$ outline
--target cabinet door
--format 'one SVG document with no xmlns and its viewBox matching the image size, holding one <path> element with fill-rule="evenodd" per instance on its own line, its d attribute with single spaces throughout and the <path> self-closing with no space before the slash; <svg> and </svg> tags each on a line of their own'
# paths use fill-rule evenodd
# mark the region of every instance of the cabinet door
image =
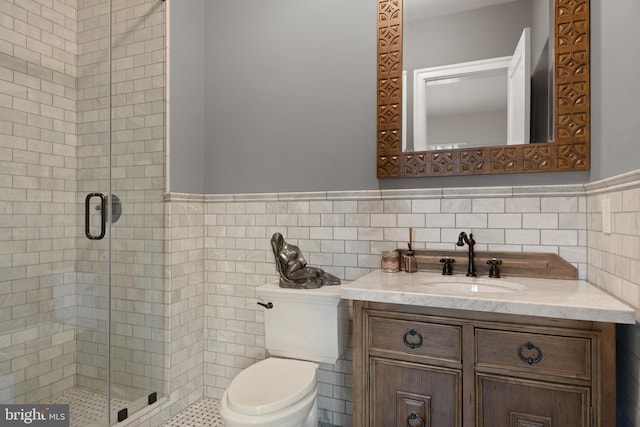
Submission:
<svg viewBox="0 0 640 427">
<path fill-rule="evenodd" d="M 555 427 L 559 426 L 584 427 L 589 427 L 590 391 L 588 387 L 573 386 L 493 376 L 477 375 L 478 387 L 479 427 Z"/>
<path fill-rule="evenodd" d="M 371 378 L 370 389 L 370 411 L 371 421 L 369 425 L 373 427 L 461 427 L 461 374 L 460 370 L 375 358 L 370 358 L 370 372 Z"/>
</svg>

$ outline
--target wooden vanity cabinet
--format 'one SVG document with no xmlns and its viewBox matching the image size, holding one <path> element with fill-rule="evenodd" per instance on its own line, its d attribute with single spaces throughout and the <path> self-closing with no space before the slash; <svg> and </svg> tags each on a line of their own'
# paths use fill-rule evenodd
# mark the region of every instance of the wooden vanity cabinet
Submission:
<svg viewBox="0 0 640 427">
<path fill-rule="evenodd" d="M 354 427 L 558 427 L 615 427 L 615 324 L 451 310 L 358 301 L 354 302 Z"/>
</svg>

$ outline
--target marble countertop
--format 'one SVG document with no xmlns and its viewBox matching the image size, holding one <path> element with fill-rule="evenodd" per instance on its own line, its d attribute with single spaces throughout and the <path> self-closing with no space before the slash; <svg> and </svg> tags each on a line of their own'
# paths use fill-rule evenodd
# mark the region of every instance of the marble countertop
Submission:
<svg viewBox="0 0 640 427">
<path fill-rule="evenodd" d="M 616 323 L 631 324 L 635 323 L 635 310 L 602 290 L 582 280 L 561 280 L 515 277 L 491 279 L 487 277 L 483 278 L 470 278 L 463 275 L 444 276 L 438 273 L 425 272 L 411 273 L 387 273 L 377 270 L 349 283 L 341 285 L 341 298 L 346 299 L 424 306 L 485 312 Z"/>
</svg>

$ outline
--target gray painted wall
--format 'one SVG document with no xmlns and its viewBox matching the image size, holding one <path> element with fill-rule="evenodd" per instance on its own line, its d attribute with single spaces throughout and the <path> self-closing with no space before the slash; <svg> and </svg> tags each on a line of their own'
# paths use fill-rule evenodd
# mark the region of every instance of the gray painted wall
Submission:
<svg viewBox="0 0 640 427">
<path fill-rule="evenodd" d="M 227 193 L 353 189 L 374 188 L 376 183 L 375 172 L 375 2 L 368 0 L 269 0 L 208 1 L 205 8 L 205 77 L 206 147 L 205 192 L 210 193 Z"/>
<path fill-rule="evenodd" d="M 169 26 L 170 47 L 169 56 L 169 117 L 168 124 L 170 151 L 170 190 L 174 192 L 196 193 L 201 194 L 205 192 L 204 181 L 205 160 L 203 156 L 205 147 L 204 124 L 205 119 L 204 76 L 204 47 L 205 43 L 204 28 L 204 0 L 181 0 L 177 2 L 169 2 L 170 11 Z"/>
<path fill-rule="evenodd" d="M 377 180 L 375 168 L 375 120 L 376 9 L 374 0 L 328 1 L 296 0 L 237 0 L 230 2 L 206 0 L 204 10 L 204 150 L 174 127 L 174 104 L 171 108 L 171 191 L 201 192 L 194 160 L 200 155 L 204 161 L 204 193 L 236 193 L 476 186 L 568 184 L 598 179 L 637 169 L 636 159 L 640 158 L 640 144 L 634 144 L 640 123 L 631 104 L 640 90 L 633 77 L 640 62 L 639 45 L 629 42 L 621 28 L 633 28 L 632 17 L 638 16 L 640 5 L 636 0 L 592 1 L 592 172 L 548 173 L 495 176 Z M 171 42 L 171 99 L 193 83 L 188 74 L 183 79 L 177 76 L 175 54 L 185 50 L 198 51 L 201 47 L 185 37 L 180 46 L 177 31 L 195 31 L 193 21 L 183 21 L 184 29 L 172 17 Z M 183 7 L 184 2 L 175 2 L 174 9 Z"/>
<path fill-rule="evenodd" d="M 633 170 L 640 169 L 640 117 L 637 102 L 640 97 L 640 84 L 638 84 L 638 69 L 640 69 L 640 45 L 634 31 L 637 19 L 640 14 L 640 3 L 636 0 L 591 0 L 591 41 L 592 47 L 591 62 L 592 66 L 591 83 L 591 115 L 592 161 L 591 180 L 597 180 Z"/>
</svg>

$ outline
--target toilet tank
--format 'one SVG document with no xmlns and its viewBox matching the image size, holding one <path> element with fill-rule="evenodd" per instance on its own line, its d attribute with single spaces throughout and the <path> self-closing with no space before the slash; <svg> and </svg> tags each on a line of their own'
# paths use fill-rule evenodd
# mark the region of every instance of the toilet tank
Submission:
<svg viewBox="0 0 640 427">
<path fill-rule="evenodd" d="M 335 364 L 344 351 L 348 330 L 348 308 L 347 301 L 340 298 L 340 286 L 326 286 L 316 289 L 300 289 L 280 288 L 277 281 L 256 288 L 256 296 L 263 304 L 272 303 L 274 307 L 264 310 L 265 336 L 265 346 L 271 356 L 278 356 L 324 363 Z"/>
</svg>

